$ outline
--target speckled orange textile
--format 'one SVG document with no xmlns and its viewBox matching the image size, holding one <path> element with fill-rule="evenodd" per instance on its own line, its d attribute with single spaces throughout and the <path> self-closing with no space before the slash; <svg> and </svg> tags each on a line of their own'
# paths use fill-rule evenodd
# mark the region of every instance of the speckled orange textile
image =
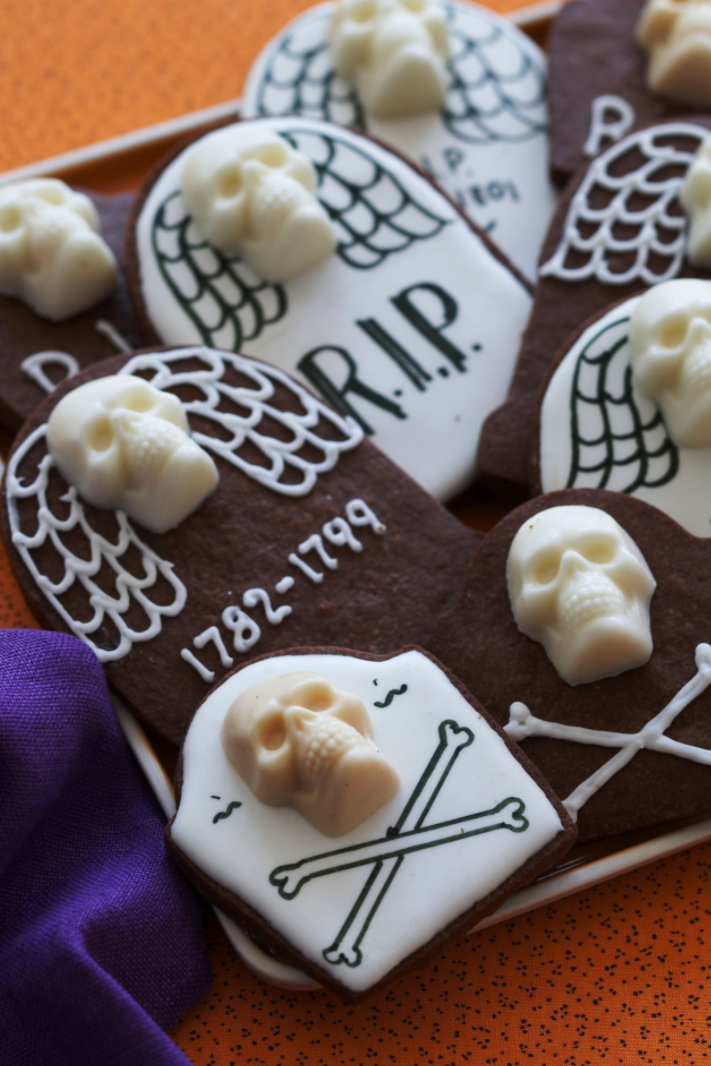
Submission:
<svg viewBox="0 0 711 1066">
<path fill-rule="evenodd" d="M 197 1066 L 360 1066 L 365 1063 L 436 1066 L 465 1063 L 481 1066 L 610 1066 L 620 1064 L 699 1064 L 711 1061 L 711 890 L 711 846 L 707 844 L 460 942 L 422 974 L 403 979 L 365 1004 L 347 1008 L 325 993 L 286 994 L 254 979 L 233 953 L 214 918 L 207 925 L 215 975 L 211 991 L 183 1020 L 172 1035 Z M 277 28 L 308 4 L 308 0 L 166 2 L 162 0 L 78 0 L 56 7 L 37 0 L 6 0 L 0 44 L 0 85 L 3 102 L 0 171 L 238 96 L 250 59 Z M 0 549 L 0 627 L 33 625 Z M 521 5 L 512 0 L 490 4 L 502 12 Z"/>
</svg>

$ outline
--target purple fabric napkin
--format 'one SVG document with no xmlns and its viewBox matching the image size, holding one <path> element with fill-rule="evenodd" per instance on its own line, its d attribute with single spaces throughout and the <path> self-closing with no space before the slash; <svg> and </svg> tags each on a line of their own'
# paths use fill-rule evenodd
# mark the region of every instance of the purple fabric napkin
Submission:
<svg viewBox="0 0 711 1066">
<path fill-rule="evenodd" d="M 102 670 L 93 653 L 79 641 L 61 634 L 32 631 L 1 631 L 0 636 L 0 1062 L 22 1066 L 186 1065 L 188 1060 L 164 1032 L 209 987 L 210 971 L 196 898 L 166 857 L 163 845 L 163 819 L 114 719 Z"/>
</svg>

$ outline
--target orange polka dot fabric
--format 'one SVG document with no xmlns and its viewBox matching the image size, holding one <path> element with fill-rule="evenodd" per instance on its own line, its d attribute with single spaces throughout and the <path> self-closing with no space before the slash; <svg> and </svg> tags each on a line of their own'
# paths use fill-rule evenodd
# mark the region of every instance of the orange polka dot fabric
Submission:
<svg viewBox="0 0 711 1066">
<path fill-rule="evenodd" d="M 470 1063 L 474 1066 L 623 1066 L 633 1064 L 696 1066 L 711 1061 L 711 845 L 704 845 L 460 941 L 428 968 L 401 980 L 358 1007 L 346 1007 L 327 993 L 285 993 L 254 978 L 234 954 L 215 919 L 206 908 L 206 928 L 215 976 L 210 992 L 186 1015 L 171 1035 L 196 1066 L 358 1066 L 367 1063 L 430 1066 Z M 0 86 L 3 102 L 3 135 L 0 139 L 0 169 L 9 169 L 237 97 L 254 54 L 287 20 L 309 5 L 309 0 L 201 0 L 200 4 L 158 0 L 74 0 L 68 5 L 50 6 L 42 0 L 6 0 L 0 44 Z M 0 548 L 0 627 L 35 626 Z M 523 5 L 512 0 L 489 4 L 502 12 Z"/>
<path fill-rule="evenodd" d="M 196 1066 L 358 1066 L 372 1062 L 378 1066 L 450 1066 L 467 1063 L 477 1066 L 694 1066 L 711 1060 L 711 957 L 708 950 L 711 909 L 711 843 L 688 851 L 537 911 L 478 933 L 451 947 L 436 963 L 356 1006 L 345 1006 L 325 992 L 285 993 L 254 980 L 235 957 L 213 918 L 206 927 L 215 977 L 210 993 L 185 1017 L 172 1035 Z"/>
</svg>

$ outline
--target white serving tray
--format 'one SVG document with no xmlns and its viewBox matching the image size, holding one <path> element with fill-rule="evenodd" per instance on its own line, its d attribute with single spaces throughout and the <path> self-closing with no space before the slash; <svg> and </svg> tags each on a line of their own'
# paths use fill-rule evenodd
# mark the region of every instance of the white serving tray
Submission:
<svg viewBox="0 0 711 1066">
<path fill-rule="evenodd" d="M 50 173 L 104 192 L 137 186 L 154 161 L 181 138 L 236 116 L 239 111 L 239 99 L 225 103 L 10 171 L 0 175 L 0 183 Z M 564 864 L 513 896 L 497 911 L 475 927 L 479 930 L 553 902 L 622 874 L 711 839 L 711 816 L 682 826 L 647 835 L 645 839 L 611 850 L 609 845 L 574 850 Z M 257 976 L 274 985 L 292 991 L 303 991 L 319 987 L 311 978 L 267 955 L 227 917 L 216 910 L 217 915 L 237 954 Z M 164 768 L 141 726 L 120 699 L 114 695 L 114 707 L 118 721 L 139 764 L 167 818 L 172 817 L 175 807 L 173 788 Z M 511 14 L 512 20 L 533 36 L 540 34 L 562 5 L 557 0 L 527 7 Z M 113 180 L 117 170 L 121 175 L 118 181 Z"/>
</svg>

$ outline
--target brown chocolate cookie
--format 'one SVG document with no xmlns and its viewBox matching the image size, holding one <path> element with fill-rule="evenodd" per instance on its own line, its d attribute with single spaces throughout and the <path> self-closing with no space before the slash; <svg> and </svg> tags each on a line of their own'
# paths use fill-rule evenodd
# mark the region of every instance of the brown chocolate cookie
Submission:
<svg viewBox="0 0 711 1066">
<path fill-rule="evenodd" d="M 198 709 L 185 741 L 176 784 L 179 807 L 165 834 L 170 854 L 205 897 L 249 931 L 267 949 L 314 976 L 346 1000 L 356 1000 L 434 956 L 561 857 L 576 839 L 575 827 L 541 775 L 459 681 L 426 652 L 411 646 L 383 657 L 336 648 L 295 649 L 257 659 L 239 668 L 212 690 Z M 396 775 L 389 796 L 338 836 L 326 836 L 307 815 L 316 808 L 351 806 L 353 780 L 372 782 L 384 766 Z M 223 724 L 229 714 L 229 737 L 223 745 Z"/>
<path fill-rule="evenodd" d="M 551 166 L 554 179 L 562 184 L 591 158 L 634 128 L 684 115 L 693 109 L 670 102 L 649 92 L 646 85 L 646 55 L 635 39 L 635 29 L 646 0 L 575 0 L 564 5 L 550 31 L 548 80 L 551 147 Z"/>
<path fill-rule="evenodd" d="M 711 127 L 709 118 L 686 118 L 634 132 L 598 156 L 564 193 L 544 247 L 534 304 L 506 403 L 489 416 L 482 431 L 478 457 L 479 475 L 502 491 L 519 496 L 526 491 L 529 466 L 529 438 L 541 388 L 562 345 L 590 318 L 614 302 L 626 299 L 661 281 L 676 277 L 711 277 L 709 271 L 690 265 L 686 257 L 686 220 L 678 200 L 679 190 L 696 151 Z"/>
<path fill-rule="evenodd" d="M 706 642 L 710 636 L 711 594 L 708 578 L 709 542 L 693 537 L 660 511 L 634 498 L 598 490 L 570 490 L 540 496 L 512 512 L 488 536 L 473 559 L 456 606 L 438 623 L 429 647 L 470 687 L 474 687 L 490 713 L 516 738 L 570 808 L 578 807 L 581 842 L 705 813 L 711 808 L 711 690 L 711 650 Z M 638 546 L 657 583 L 650 610 L 653 651 L 646 665 L 598 681 L 572 686 L 562 680 L 541 644 L 525 636 L 516 625 L 507 587 L 507 560 L 513 538 L 528 519 L 548 508 L 572 504 L 599 508 L 616 520 Z M 558 572 L 541 575 L 558 595 Z M 603 566 L 615 564 L 612 556 Z"/>
<path fill-rule="evenodd" d="M 249 652 L 280 649 L 297 641 L 347 641 L 371 651 L 387 651 L 408 641 L 426 642 L 437 617 L 451 602 L 478 538 L 366 441 L 356 423 L 342 418 L 279 370 L 230 353 L 200 348 L 152 351 L 109 359 L 59 387 L 38 409 L 20 433 L 8 463 L 4 484 L 3 535 L 28 603 L 45 626 L 71 631 L 91 645 L 105 665 L 109 680 L 134 709 L 163 734 L 178 743 L 208 686 Z M 152 534 L 118 512 L 90 508 L 59 474 L 46 445 L 47 420 L 59 400 L 77 385 L 111 374 L 131 372 L 181 397 L 194 439 L 216 460 L 220 481 L 212 495 L 176 528 L 162 535 Z M 112 412 L 98 425 L 93 408 L 80 416 L 79 437 L 88 462 L 98 464 L 114 447 L 139 478 L 152 469 L 153 447 L 166 427 L 147 410 L 129 411 L 130 441 L 116 431 Z"/>
<path fill-rule="evenodd" d="M 19 300 L 0 295 L 0 425 L 13 432 L 17 430 L 51 388 L 77 370 L 121 351 L 140 347 L 146 339 L 139 325 L 128 295 L 123 265 L 126 228 L 134 197 L 130 194 L 106 196 L 91 191 L 90 196 L 99 214 L 102 236 L 115 255 L 119 265 L 119 284 L 112 296 L 86 311 L 61 322 L 53 322 L 41 317 Z"/>
</svg>

